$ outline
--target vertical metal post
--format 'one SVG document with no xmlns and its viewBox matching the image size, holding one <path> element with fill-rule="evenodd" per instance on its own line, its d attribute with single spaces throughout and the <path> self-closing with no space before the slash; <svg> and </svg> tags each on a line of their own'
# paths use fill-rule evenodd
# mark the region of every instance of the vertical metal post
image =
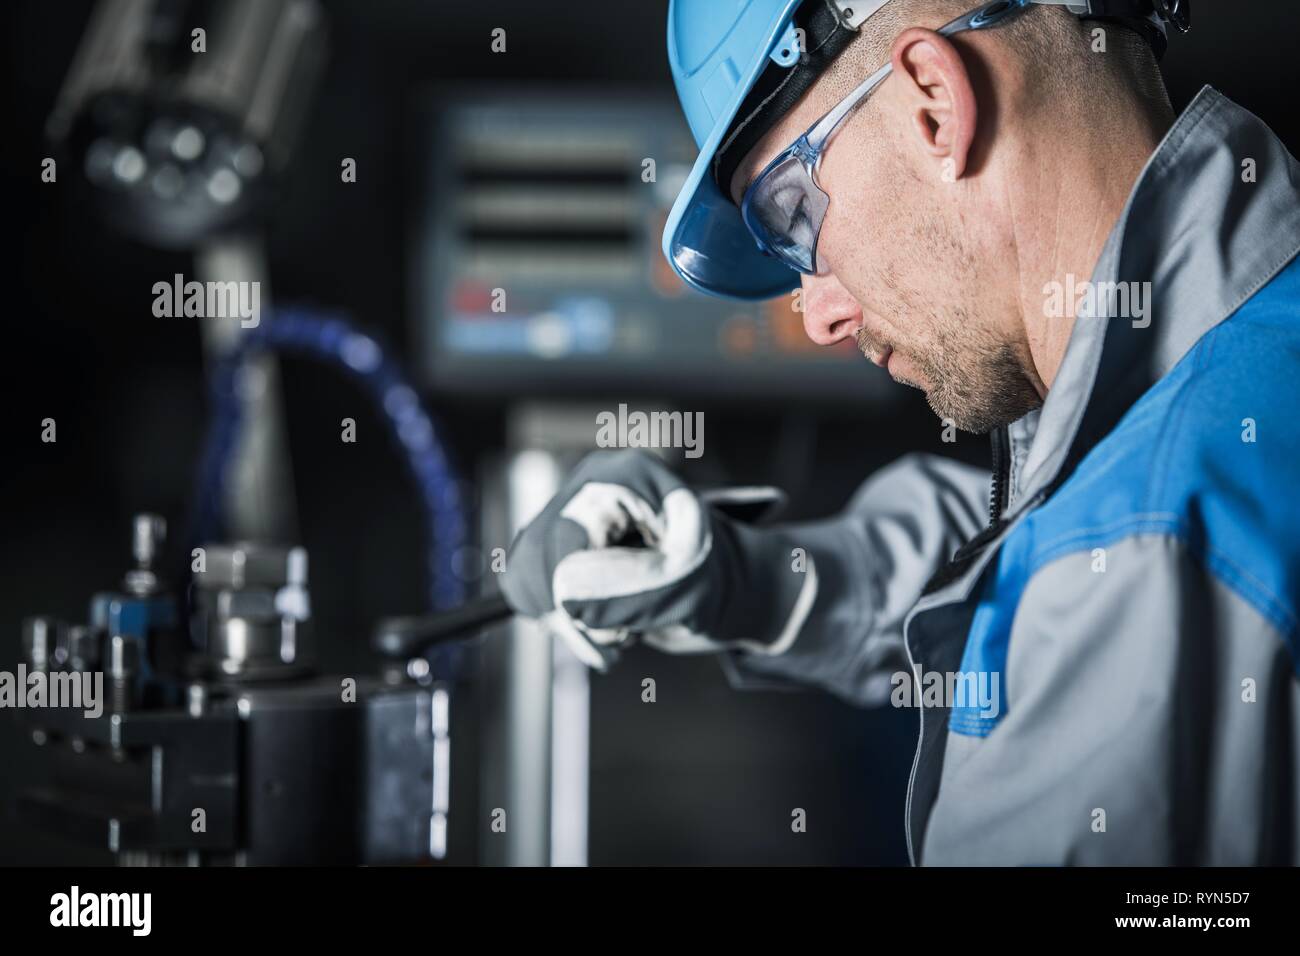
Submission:
<svg viewBox="0 0 1300 956">
<path fill-rule="evenodd" d="M 247 362 L 240 383 L 243 419 L 238 443 L 230 461 L 230 476 L 223 511 L 227 518 L 227 532 L 231 538 L 288 544 L 297 539 L 296 510 L 289 459 L 278 362 L 273 355 L 259 355 Z M 265 261 L 259 241 L 251 238 L 234 238 L 211 241 L 196 253 L 196 268 L 202 281 L 259 282 L 261 321 L 270 321 L 270 300 Z M 233 348 L 246 331 L 237 318 L 209 318 L 202 320 L 204 350 L 215 359 Z"/>
<path fill-rule="evenodd" d="M 587 670 L 566 647 L 533 622 L 516 619 L 485 638 L 483 658 L 484 720 L 482 796 L 483 862 L 498 865 L 586 865 L 589 770 L 589 691 Z M 486 480 L 484 548 L 507 547 L 513 536 L 547 504 L 580 451 L 590 448 L 597 418 L 594 410 L 541 406 L 522 406 L 511 410 L 507 456 Z M 491 823 L 500 810 L 505 812 L 505 832 L 494 832 Z"/>
</svg>

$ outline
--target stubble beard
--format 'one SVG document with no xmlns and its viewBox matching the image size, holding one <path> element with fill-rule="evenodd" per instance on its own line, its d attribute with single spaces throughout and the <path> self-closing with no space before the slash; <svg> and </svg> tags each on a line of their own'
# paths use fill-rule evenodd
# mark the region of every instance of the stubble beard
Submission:
<svg viewBox="0 0 1300 956">
<path fill-rule="evenodd" d="M 933 347 L 914 350 L 899 350 L 896 344 L 875 339 L 863 328 L 857 332 L 857 346 L 867 356 L 882 354 L 887 349 L 898 351 L 917 371 L 918 382 L 894 373 L 895 380 L 924 392 L 929 405 L 938 417 L 964 431 L 981 434 L 1014 421 L 1041 405 L 1041 399 L 1012 347 L 981 331 L 962 309 L 945 319 L 932 313 L 928 316 L 930 327 L 936 330 Z"/>
</svg>

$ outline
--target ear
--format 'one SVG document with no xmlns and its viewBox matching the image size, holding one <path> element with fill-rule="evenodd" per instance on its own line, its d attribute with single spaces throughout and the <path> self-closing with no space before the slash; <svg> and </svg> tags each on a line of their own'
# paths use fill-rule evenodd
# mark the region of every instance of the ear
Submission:
<svg viewBox="0 0 1300 956">
<path fill-rule="evenodd" d="M 977 105 L 969 73 L 957 50 L 948 39 L 929 29 L 910 28 L 898 37 L 892 48 L 893 72 L 910 124 L 912 136 L 926 154 L 934 158 L 946 176 L 954 180 L 964 175 L 976 129 Z"/>
</svg>

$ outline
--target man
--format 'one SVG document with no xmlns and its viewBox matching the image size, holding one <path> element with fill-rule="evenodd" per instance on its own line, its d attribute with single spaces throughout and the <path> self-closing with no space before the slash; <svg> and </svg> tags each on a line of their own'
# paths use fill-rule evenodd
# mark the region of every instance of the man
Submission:
<svg viewBox="0 0 1300 956">
<path fill-rule="evenodd" d="M 921 388 L 938 416 L 994 439 L 991 521 L 981 530 L 989 473 L 914 455 L 872 477 L 838 518 L 810 524 L 758 528 L 736 516 L 753 494 L 698 496 L 648 456 L 631 452 L 591 456 L 515 544 L 504 586 L 517 611 L 546 618 L 595 664 L 634 632 L 664 651 L 716 650 L 737 686 L 801 682 L 867 705 L 913 690 L 924 699 L 905 819 L 912 862 L 931 864 L 1240 864 L 1300 862 L 1300 504 L 1300 385 L 1300 166 L 1259 119 L 1207 88 L 1175 119 L 1154 61 L 1168 25 L 1184 25 L 1185 3 L 1073 4 L 1107 19 L 1082 18 L 1061 3 L 1002 2 L 970 10 L 964 0 L 750 2 L 733 22 L 704 0 L 673 2 L 668 44 L 680 95 L 703 152 L 665 230 L 665 251 L 686 281 L 713 294 L 767 298 L 801 284 L 806 332 L 821 345 L 851 338 L 895 379 Z"/>
</svg>

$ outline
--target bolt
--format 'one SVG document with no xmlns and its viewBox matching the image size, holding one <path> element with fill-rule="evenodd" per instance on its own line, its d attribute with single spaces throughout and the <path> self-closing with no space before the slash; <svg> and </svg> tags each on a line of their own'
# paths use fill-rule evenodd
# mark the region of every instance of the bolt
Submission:
<svg viewBox="0 0 1300 956">
<path fill-rule="evenodd" d="M 190 717 L 202 717 L 207 707 L 208 697 L 206 687 L 201 683 L 195 682 L 187 686 L 187 709 Z"/>
<path fill-rule="evenodd" d="M 157 514 L 144 513 L 134 516 L 133 555 L 140 569 L 152 567 L 165 542 L 166 534 L 166 521 Z"/>
<path fill-rule="evenodd" d="M 52 617 L 32 617 L 24 620 L 22 626 L 22 650 L 25 658 L 33 671 L 48 671 L 56 651 L 58 624 Z"/>
<path fill-rule="evenodd" d="M 120 635 L 114 635 L 109 639 L 108 650 L 108 674 L 111 684 L 110 699 L 111 709 L 115 712 L 123 712 L 129 709 L 132 702 L 133 680 L 139 661 L 140 648 L 136 640 Z"/>
</svg>

